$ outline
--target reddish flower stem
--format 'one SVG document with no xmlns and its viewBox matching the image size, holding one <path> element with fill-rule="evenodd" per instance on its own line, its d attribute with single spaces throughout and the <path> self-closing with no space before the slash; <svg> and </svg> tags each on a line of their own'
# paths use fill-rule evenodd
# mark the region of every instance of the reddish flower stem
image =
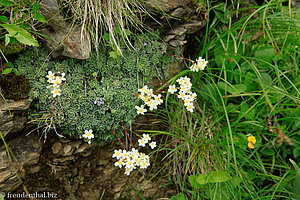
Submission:
<svg viewBox="0 0 300 200">
<path fill-rule="evenodd" d="M 174 57 L 177 57 L 182 59 L 187 60 L 193 63 L 194 63 L 194 61 L 190 59 L 178 56 L 175 55 L 168 52 L 165 52 L 165 53 Z"/>
<path fill-rule="evenodd" d="M 130 138 L 128 133 L 124 125 L 123 124 L 122 122 L 122 126 L 124 129 L 131 144 L 132 148 L 134 148 L 132 141 Z"/>
<path fill-rule="evenodd" d="M 125 146 L 121 141 L 119 137 L 117 135 L 113 129 L 112 130 L 113 132 L 119 141 L 125 151 Z"/>
</svg>

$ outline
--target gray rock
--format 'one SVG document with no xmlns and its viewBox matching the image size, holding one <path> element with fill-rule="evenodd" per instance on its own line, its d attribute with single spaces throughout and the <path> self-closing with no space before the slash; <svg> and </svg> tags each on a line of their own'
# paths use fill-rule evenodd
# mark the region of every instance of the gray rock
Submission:
<svg viewBox="0 0 300 200">
<path fill-rule="evenodd" d="M 12 167 L 13 165 L 21 177 L 26 173 L 19 173 L 24 171 L 23 167 L 28 167 L 34 165 L 38 163 L 42 147 L 42 143 L 40 143 L 38 135 L 34 134 L 29 134 L 31 135 L 27 136 L 18 137 L 12 140 L 7 142 L 8 147 L 10 148 L 13 154 L 17 158 L 17 163 L 11 154 L 12 162 L 12 166 L 8 158 L 5 147 L 1 145 L 0 152 L 1 157 L 0 162 L 0 191 L 7 192 L 12 191 L 18 188 L 21 184 L 17 178 Z"/>
<path fill-rule="evenodd" d="M 194 20 L 190 20 L 190 21 L 184 24 L 179 25 L 163 35 L 162 37 L 165 42 L 167 43 L 171 50 L 172 49 L 176 49 L 176 47 L 181 46 L 183 46 L 187 41 L 185 40 L 185 36 L 188 34 L 192 34 L 198 31 L 203 27 L 206 25 L 206 21 Z"/>
<path fill-rule="evenodd" d="M 86 144 L 88 143 L 83 143 L 75 150 L 75 154 L 80 153 L 81 153 L 87 149 L 90 148 L 90 145 Z"/>
<path fill-rule="evenodd" d="M 4 100 L 0 100 L 0 130 L 3 136 L 5 137 L 10 133 L 12 133 L 20 131 L 24 129 L 27 118 L 22 116 L 23 113 L 29 108 L 30 104 L 28 99 L 24 99 L 26 100 L 15 101 L 11 100 L 7 100 L 6 103 Z"/>
<path fill-rule="evenodd" d="M 68 144 L 63 147 L 63 152 L 65 156 L 68 156 L 72 155 L 74 149 L 73 149 L 71 145 Z"/>
<path fill-rule="evenodd" d="M 59 138 L 59 141 L 63 143 L 67 143 L 71 141 L 70 140 L 65 138 Z"/>
<path fill-rule="evenodd" d="M 45 17 L 47 21 L 47 28 L 40 31 L 52 39 L 44 38 L 45 45 L 48 49 L 54 52 L 50 55 L 54 58 L 67 57 L 79 59 L 85 59 L 89 58 L 91 51 L 91 44 L 89 35 L 86 31 L 85 27 L 81 26 L 77 26 L 75 27 L 66 22 L 66 21 L 59 13 L 58 5 L 56 0 L 45 0 L 40 3 L 40 11 Z"/>
<path fill-rule="evenodd" d="M 6 137 L 9 133 L 13 133 L 21 131 L 23 129 L 24 129 L 27 119 L 26 117 L 16 116 L 11 120 L 13 121 L 9 121 L 4 124 L 0 124 L 0 130 L 3 136 Z"/>
<path fill-rule="evenodd" d="M 175 9 L 175 8 L 180 7 L 181 7 L 186 4 L 191 2 L 191 0 L 159 0 L 161 1 L 153 0 L 146 0 L 147 5 L 151 7 L 161 11 L 168 12 Z"/>
<path fill-rule="evenodd" d="M 76 149 L 82 144 L 82 141 L 78 140 L 79 141 L 73 141 L 68 144 L 70 145 Z"/>
<path fill-rule="evenodd" d="M 54 154 L 58 154 L 61 149 L 62 145 L 60 142 L 55 142 L 52 147 L 52 153 Z"/>
<path fill-rule="evenodd" d="M 75 160 L 75 157 L 73 156 L 65 156 L 67 157 L 58 158 L 54 158 L 53 160 L 53 164 L 66 165 L 68 165 L 70 162 Z M 63 170 L 65 169 L 60 169 Z"/>
<path fill-rule="evenodd" d="M 12 111 L 21 110 L 25 110 L 29 108 L 30 104 L 28 99 L 25 99 L 23 100 L 16 101 L 12 100 L 7 100 L 7 104 L 4 100 L 0 100 L 0 110 L 4 111 L 8 111 L 8 110 Z"/>
<path fill-rule="evenodd" d="M 0 109 L 0 124 L 2 124 L 12 119 L 13 119 L 14 115 L 14 113 L 11 113 L 11 116 L 10 113 L 7 111 L 1 111 Z"/>
</svg>

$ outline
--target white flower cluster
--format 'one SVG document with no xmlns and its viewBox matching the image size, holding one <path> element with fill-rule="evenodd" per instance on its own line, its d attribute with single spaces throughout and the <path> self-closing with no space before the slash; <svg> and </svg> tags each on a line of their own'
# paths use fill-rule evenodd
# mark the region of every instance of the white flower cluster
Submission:
<svg viewBox="0 0 300 200">
<path fill-rule="evenodd" d="M 93 135 L 92 130 L 85 130 L 84 134 L 81 136 L 80 137 L 80 138 L 84 138 L 85 141 L 89 143 L 87 144 L 91 144 L 91 141 L 94 137 L 94 133 Z"/>
<path fill-rule="evenodd" d="M 48 83 L 49 81 L 50 85 L 46 87 L 50 89 L 50 90 L 53 95 L 53 97 L 59 96 L 61 95 L 61 91 L 60 86 L 62 82 L 63 81 L 67 80 L 64 78 L 65 74 L 66 73 L 62 73 L 58 72 L 56 73 L 57 75 L 51 71 L 48 71 L 48 75 L 46 76 L 48 79 Z"/>
<path fill-rule="evenodd" d="M 184 102 L 184 106 L 186 106 L 187 110 L 191 112 L 193 112 L 194 107 L 193 102 L 196 99 L 197 95 L 195 92 L 191 92 L 192 83 L 190 81 L 190 77 L 189 79 L 186 75 L 185 77 L 182 77 L 176 80 L 179 84 L 180 86 L 178 94 L 177 93 L 178 98 L 183 100 Z M 178 91 L 176 85 L 170 85 L 168 91 L 169 92 L 172 94 L 173 94 Z"/>
<path fill-rule="evenodd" d="M 114 165 L 120 168 L 125 167 L 125 175 L 129 175 L 131 171 L 132 171 L 137 168 L 135 167 L 140 167 L 141 169 L 145 169 L 149 166 L 150 166 L 149 156 L 144 153 L 140 152 L 138 152 L 138 150 L 132 147 L 131 151 L 121 150 L 123 149 L 115 150 L 114 149 L 114 153 L 112 157 L 118 159 L 118 160 Z M 145 143 L 146 145 L 151 139 L 149 135 L 150 134 L 143 134 L 143 138 L 139 140 L 139 146 L 141 146 L 145 147 Z M 152 142 L 148 144 L 153 150 L 156 146 L 156 142 Z"/>
<path fill-rule="evenodd" d="M 163 101 L 160 94 L 157 95 L 153 94 L 153 90 L 148 88 L 146 84 L 143 88 L 137 90 L 141 93 L 138 96 L 139 98 L 143 100 L 145 104 L 140 106 L 135 106 L 136 110 L 137 108 L 137 113 L 140 114 L 144 115 L 145 112 L 147 112 L 147 109 L 144 108 L 146 104 L 149 108 L 149 110 L 157 109 L 157 106 L 164 102 Z"/>
<path fill-rule="evenodd" d="M 204 61 L 206 60 L 201 58 L 203 57 L 198 57 L 200 58 L 196 59 L 196 63 L 193 64 L 190 68 L 190 70 L 196 72 L 194 71 L 198 72 L 200 70 L 204 70 L 204 69 L 206 66 L 208 62 L 209 61 Z"/>
<path fill-rule="evenodd" d="M 132 171 L 137 168 L 135 167 L 141 167 L 139 168 L 144 169 L 150 166 L 149 157 L 149 156 L 144 153 L 142 153 L 138 152 L 138 150 L 134 148 L 132 148 L 131 151 L 121 150 L 123 149 L 115 150 L 114 149 L 114 153 L 112 157 L 118 159 L 118 160 L 114 165 L 120 168 L 125 167 L 125 175 L 129 175 L 131 171 Z"/>
<path fill-rule="evenodd" d="M 149 135 L 150 134 L 143 134 L 143 138 L 138 140 L 139 146 L 145 147 L 145 146 L 151 139 Z M 152 141 L 154 142 L 149 143 L 149 146 L 152 148 L 150 149 L 154 149 L 156 146 L 156 142 Z"/>
</svg>

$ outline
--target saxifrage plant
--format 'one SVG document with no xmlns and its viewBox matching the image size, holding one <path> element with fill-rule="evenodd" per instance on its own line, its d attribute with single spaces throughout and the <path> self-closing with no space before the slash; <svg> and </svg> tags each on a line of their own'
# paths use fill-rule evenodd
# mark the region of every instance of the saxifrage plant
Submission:
<svg viewBox="0 0 300 200">
<path fill-rule="evenodd" d="M 148 34 L 131 37 L 136 51 L 128 50 L 123 44 L 123 57 L 120 56 L 114 59 L 109 56 L 110 48 L 101 48 L 87 60 L 80 60 L 70 59 L 62 61 L 51 61 L 46 58 L 48 54 L 44 49 L 38 48 L 32 48 L 22 55 L 16 61 L 16 65 L 21 73 L 25 74 L 31 81 L 33 90 L 29 94 L 35 109 L 46 112 L 50 116 L 48 119 L 54 126 L 63 130 L 63 134 L 68 135 L 81 135 L 84 130 L 93 130 L 95 137 L 99 141 L 110 141 L 116 138 L 113 134 L 112 130 L 122 129 L 122 122 L 126 125 L 130 125 L 134 120 L 137 114 L 135 107 L 140 101 L 137 96 L 138 88 L 145 83 L 151 82 L 155 74 L 162 78 L 166 76 L 168 72 L 168 65 L 172 60 L 170 56 L 164 53 L 167 47 L 156 39 L 158 37 Z M 49 71 L 59 74 L 65 73 L 65 81 L 60 84 L 60 91 L 61 95 L 53 96 L 47 82 L 46 77 Z"/>
</svg>

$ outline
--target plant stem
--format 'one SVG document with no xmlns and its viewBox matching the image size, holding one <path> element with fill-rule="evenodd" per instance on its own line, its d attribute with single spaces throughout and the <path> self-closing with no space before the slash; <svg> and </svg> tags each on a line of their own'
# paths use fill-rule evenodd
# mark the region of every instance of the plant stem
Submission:
<svg viewBox="0 0 300 200">
<path fill-rule="evenodd" d="M 128 133 L 124 125 L 123 124 L 122 122 L 122 126 L 124 129 L 131 144 L 132 148 L 134 148 L 131 138 L 130 138 Z"/>
<path fill-rule="evenodd" d="M 113 129 L 112 130 L 113 132 L 119 141 L 125 151 L 125 146 L 121 141 L 119 137 L 117 135 Z"/>
</svg>

